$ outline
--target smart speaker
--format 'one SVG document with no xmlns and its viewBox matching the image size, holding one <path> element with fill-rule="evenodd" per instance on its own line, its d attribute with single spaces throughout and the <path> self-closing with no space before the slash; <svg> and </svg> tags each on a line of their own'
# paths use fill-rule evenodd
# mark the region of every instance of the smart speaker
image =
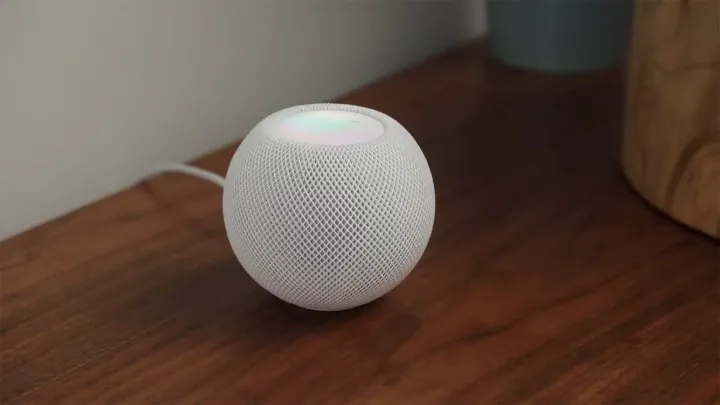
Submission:
<svg viewBox="0 0 720 405">
<path fill-rule="evenodd" d="M 313 104 L 287 108 L 272 114 L 256 125 L 238 147 L 231 161 L 224 184 L 223 201 L 224 222 L 231 247 L 248 274 L 262 287 L 280 299 L 303 308 L 324 311 L 344 310 L 371 302 L 392 290 L 412 271 L 427 246 L 434 222 L 435 200 L 433 180 L 426 158 L 414 139 L 403 126 L 389 116 L 369 108 L 340 104 Z"/>
<path fill-rule="evenodd" d="M 303 308 L 322 311 L 334 311 L 348 309 L 368 303 L 386 294 L 407 277 L 421 257 L 428 243 L 433 226 L 435 211 L 435 198 L 433 180 L 426 158 L 415 140 L 401 124 L 387 115 L 368 108 L 342 104 L 313 104 L 292 107 L 273 113 L 255 126 L 239 146 L 232 158 L 225 178 L 200 168 L 179 164 L 161 166 L 150 173 L 177 172 L 201 178 L 223 187 L 223 213 L 226 230 L 232 250 L 249 275 L 262 287 L 280 299 Z"/>
</svg>

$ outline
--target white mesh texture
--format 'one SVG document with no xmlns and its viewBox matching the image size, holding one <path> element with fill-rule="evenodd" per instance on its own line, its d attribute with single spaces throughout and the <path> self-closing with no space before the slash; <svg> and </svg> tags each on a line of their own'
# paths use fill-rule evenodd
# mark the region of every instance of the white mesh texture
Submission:
<svg viewBox="0 0 720 405">
<path fill-rule="evenodd" d="M 424 252 L 432 230 L 435 212 L 434 186 L 427 162 L 417 143 L 399 123 L 376 111 L 348 105 L 321 104 L 298 107 L 294 109 L 341 109 L 364 113 L 382 121 L 386 128 L 385 135 L 364 144 L 334 146 L 305 144 L 279 140 L 269 137 L 262 122 L 246 137 L 234 155 L 227 173 L 223 202 L 225 224 L 232 249 L 245 269 L 256 282 L 278 298 L 301 307 L 316 310 L 343 310 L 368 303 L 389 292 L 409 274 Z"/>
</svg>

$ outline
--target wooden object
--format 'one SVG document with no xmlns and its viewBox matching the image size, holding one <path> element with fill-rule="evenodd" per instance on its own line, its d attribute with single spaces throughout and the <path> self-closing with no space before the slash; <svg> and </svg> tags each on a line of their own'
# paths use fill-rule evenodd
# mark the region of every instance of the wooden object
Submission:
<svg viewBox="0 0 720 405">
<path fill-rule="evenodd" d="M 387 297 L 360 309 L 339 313 L 313 313 L 283 304 L 255 285 L 238 264 L 227 242 L 221 215 L 221 193 L 215 186 L 193 178 L 170 174 L 120 193 L 2 243 L 0 248 L 1 314 L 0 392 L 2 405 L 33 404 L 376 404 L 716 404 L 719 395 L 718 246 L 711 239 L 672 225 L 647 207 L 627 186 L 618 168 L 624 89 L 619 71 L 566 77 L 512 72 L 487 62 L 482 47 L 473 44 L 354 93 L 343 100 L 385 111 L 407 126 L 426 153 L 437 185 L 437 224 L 425 255 L 409 278 Z M 228 148 L 198 161 L 201 166 L 224 173 L 234 148 Z"/>
<path fill-rule="evenodd" d="M 627 120 L 623 145 L 622 164 L 629 181 L 649 202 L 676 219 L 690 226 L 715 237 L 720 236 L 720 0 L 665 0 L 651 1 L 637 0 L 628 87 Z"/>
</svg>

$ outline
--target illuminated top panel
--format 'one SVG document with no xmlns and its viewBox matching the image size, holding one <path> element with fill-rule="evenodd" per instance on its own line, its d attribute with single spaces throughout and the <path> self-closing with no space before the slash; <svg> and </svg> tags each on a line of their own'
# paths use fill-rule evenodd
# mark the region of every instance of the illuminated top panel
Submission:
<svg viewBox="0 0 720 405">
<path fill-rule="evenodd" d="M 381 136 L 385 130 L 385 126 L 379 121 L 369 116 L 360 113 L 340 110 L 313 110 L 309 111 L 295 112 L 279 117 L 270 130 L 270 135 L 279 139 L 296 142 L 323 145 L 348 145 L 368 142 Z"/>
</svg>

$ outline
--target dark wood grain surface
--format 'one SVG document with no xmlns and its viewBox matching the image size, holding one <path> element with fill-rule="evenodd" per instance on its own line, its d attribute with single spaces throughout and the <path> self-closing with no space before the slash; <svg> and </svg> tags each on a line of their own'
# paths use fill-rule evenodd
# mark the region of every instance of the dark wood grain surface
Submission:
<svg viewBox="0 0 720 405">
<path fill-rule="evenodd" d="M 253 283 L 234 258 L 223 230 L 220 189 L 192 178 L 169 174 L 118 194 L 2 243 L 0 254 L 2 296 L 0 400 L 2 404 L 548 404 L 720 404 L 719 248 L 715 241 L 688 230 L 650 209 L 624 182 L 619 163 L 624 93 L 621 71 L 562 77 L 515 72 L 492 64 L 477 43 L 446 54 L 346 97 L 343 101 L 379 109 L 395 117 L 413 133 L 426 153 L 437 184 L 436 226 L 425 255 L 411 276 L 388 296 L 364 308 L 338 313 L 313 313 L 281 303 Z M 234 146 L 199 160 L 202 166 L 224 173 Z"/>
</svg>

